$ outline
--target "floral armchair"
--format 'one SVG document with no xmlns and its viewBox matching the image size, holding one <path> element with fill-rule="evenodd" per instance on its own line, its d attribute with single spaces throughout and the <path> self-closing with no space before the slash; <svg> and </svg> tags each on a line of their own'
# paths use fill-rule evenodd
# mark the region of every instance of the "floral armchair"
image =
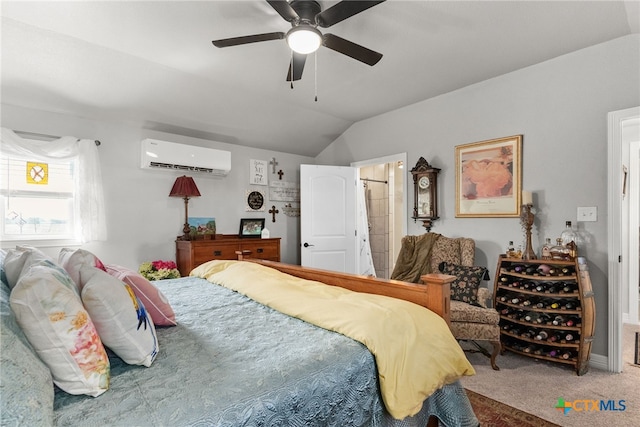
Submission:
<svg viewBox="0 0 640 427">
<path fill-rule="evenodd" d="M 402 247 L 414 245 L 423 238 L 432 240 L 428 257 L 422 259 L 416 258 L 418 262 L 426 261 L 430 264 L 427 272 L 435 273 L 439 272 L 457 277 L 451 284 L 450 327 L 455 339 L 474 342 L 479 350 L 489 357 L 491 365 L 494 370 L 500 370 L 496 363 L 496 358 L 501 349 L 500 339 L 499 316 L 498 312 L 493 308 L 487 307 L 491 297 L 490 291 L 485 287 L 480 287 L 480 282 L 488 279 L 487 271 L 485 267 L 474 266 L 475 258 L 475 240 L 468 238 L 451 238 L 433 233 L 428 233 L 422 236 L 405 236 L 402 241 Z M 492 344 L 493 350 L 491 355 L 475 341 L 487 341 Z M 393 278 L 403 276 L 394 269 Z M 415 249 L 411 247 L 411 251 L 418 253 Z"/>
</svg>

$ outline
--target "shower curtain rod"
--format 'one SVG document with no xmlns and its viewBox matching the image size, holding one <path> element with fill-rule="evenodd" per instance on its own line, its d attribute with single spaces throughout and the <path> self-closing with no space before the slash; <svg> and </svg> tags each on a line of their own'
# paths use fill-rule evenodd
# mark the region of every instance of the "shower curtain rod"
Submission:
<svg viewBox="0 0 640 427">
<path fill-rule="evenodd" d="M 15 133 L 20 136 L 30 138 L 44 138 L 53 140 L 58 139 L 61 137 L 52 135 L 37 133 L 24 131 L 14 130 L 14 134 Z M 93 140 L 96 145 L 96 146 L 100 146 L 101 142 L 98 140 Z"/>
<path fill-rule="evenodd" d="M 385 180 L 378 180 L 366 178 L 360 178 L 360 180 L 370 182 L 376 182 L 383 183 L 387 184 L 389 182 Z"/>
</svg>

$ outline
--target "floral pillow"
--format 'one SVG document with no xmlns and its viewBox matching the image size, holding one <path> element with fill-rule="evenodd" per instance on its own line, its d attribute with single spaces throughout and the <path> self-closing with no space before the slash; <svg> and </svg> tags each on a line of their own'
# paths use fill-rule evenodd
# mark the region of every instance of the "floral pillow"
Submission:
<svg viewBox="0 0 640 427">
<path fill-rule="evenodd" d="M 487 268 L 480 266 L 464 266 L 443 262 L 438 266 L 441 273 L 449 275 L 456 276 L 456 279 L 450 284 L 451 288 L 451 299 L 464 302 L 476 306 L 481 306 L 478 300 L 478 289 L 482 280 L 488 280 L 488 272 Z"/>
<path fill-rule="evenodd" d="M 83 290 L 80 281 L 79 274 L 81 268 L 88 265 L 97 268 L 106 272 L 106 268 L 100 259 L 92 253 L 83 249 L 62 248 L 58 257 L 58 263 L 66 270 L 73 281 L 77 286 L 79 291 Z"/>
<path fill-rule="evenodd" d="M 131 287 L 136 296 L 141 300 L 151 317 L 155 326 L 176 326 L 175 314 L 169 302 L 162 292 L 148 280 L 138 273 L 118 265 L 105 265 L 108 273 Z"/>
<path fill-rule="evenodd" d="M 75 286 L 67 275 L 63 275 L 57 270 L 45 265 L 34 265 L 20 277 L 10 296 L 10 304 L 18 323 L 29 341 L 39 356 L 50 369 L 54 383 L 61 389 L 71 394 L 84 394 L 95 397 L 105 392 L 109 388 L 110 374 L 110 366 L 108 357 L 94 325 L 77 294 L 72 290 Z"/>
<path fill-rule="evenodd" d="M 109 348 L 127 364 L 151 366 L 158 352 L 158 344 L 154 324 L 143 304 L 130 287 L 118 279 L 99 269 L 91 266 L 85 266 L 80 271 L 80 280 L 82 284 L 82 301 L 92 319 L 105 346 Z"/>
</svg>

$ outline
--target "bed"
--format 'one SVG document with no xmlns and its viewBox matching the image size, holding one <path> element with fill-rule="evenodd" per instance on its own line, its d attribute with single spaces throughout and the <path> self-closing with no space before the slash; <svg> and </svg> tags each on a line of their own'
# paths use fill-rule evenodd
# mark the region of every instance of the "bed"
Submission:
<svg viewBox="0 0 640 427">
<path fill-rule="evenodd" d="M 428 425 L 467 426 L 479 425 L 458 379 L 448 381 L 428 396 L 415 414 L 398 419 L 390 414 L 381 391 L 381 378 L 377 358 L 366 345 L 347 336 L 314 325 L 300 318 L 282 313 L 238 291 L 203 278 L 192 277 L 154 282 L 171 304 L 176 314 L 177 326 L 156 328 L 159 351 L 151 367 L 129 365 L 109 352 L 111 379 L 109 390 L 96 398 L 69 394 L 51 385 L 51 380 L 42 369 L 24 367 L 38 364 L 39 360 L 13 318 L 8 302 L 10 289 L 2 283 L 2 425 L 49 425 L 66 426 L 89 425 L 134 426 L 277 426 L 285 425 L 324 426 L 423 426 Z M 423 286 L 309 269 L 266 261 L 268 268 L 280 273 L 323 282 L 358 291 L 365 287 L 370 292 L 430 303 Z M 244 261 L 243 266 L 258 265 L 258 262 Z M 441 277 L 434 277 L 435 282 L 447 282 Z"/>
</svg>

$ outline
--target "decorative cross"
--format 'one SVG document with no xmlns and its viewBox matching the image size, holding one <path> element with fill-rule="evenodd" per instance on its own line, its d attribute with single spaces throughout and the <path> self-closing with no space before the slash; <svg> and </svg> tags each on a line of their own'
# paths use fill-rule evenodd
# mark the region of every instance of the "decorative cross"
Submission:
<svg viewBox="0 0 640 427">
<path fill-rule="evenodd" d="M 272 167 L 272 173 L 275 174 L 276 172 L 276 167 L 278 164 L 275 157 L 272 157 L 271 161 L 269 162 Z"/>
<path fill-rule="evenodd" d="M 271 215 L 272 213 L 272 222 L 276 222 L 275 216 L 278 212 L 279 214 L 279 210 L 273 205 L 271 209 L 268 211 Z"/>
<path fill-rule="evenodd" d="M 279 170 L 277 174 L 279 175 L 279 180 L 282 180 L 282 175 L 283 177 L 284 173 L 282 170 Z"/>
</svg>

